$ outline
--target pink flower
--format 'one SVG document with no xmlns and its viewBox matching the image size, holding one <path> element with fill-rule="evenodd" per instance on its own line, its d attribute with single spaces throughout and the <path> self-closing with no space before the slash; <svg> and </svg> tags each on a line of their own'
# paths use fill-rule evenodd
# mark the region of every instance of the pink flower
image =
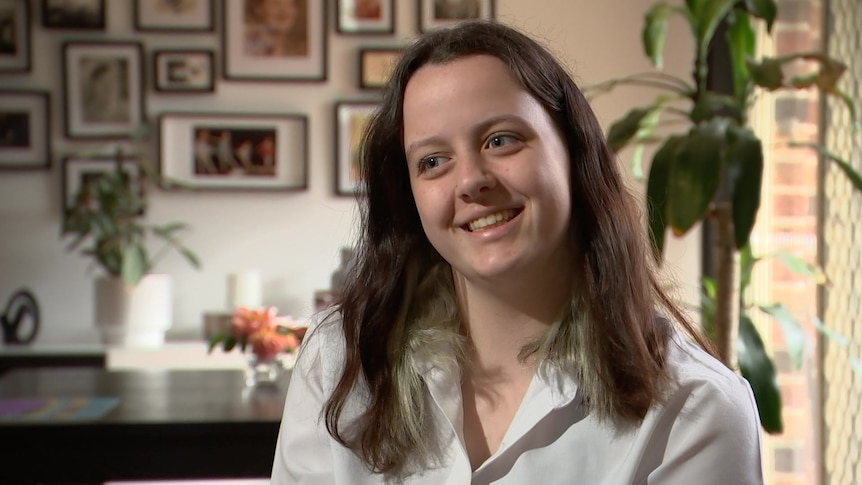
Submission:
<svg viewBox="0 0 862 485">
<path fill-rule="evenodd" d="M 256 309 L 252 309 L 240 306 L 236 309 L 232 320 L 234 337 L 240 340 L 245 338 L 256 332 L 262 328 L 275 326 L 277 308 L 273 307 L 264 307 Z"/>
<path fill-rule="evenodd" d="M 298 348 L 307 329 L 301 322 L 288 316 L 278 317 L 276 307 L 263 307 L 259 308 L 237 307 L 233 315 L 231 335 L 221 334 L 214 336 L 210 344 L 210 352 L 221 343 L 224 350 L 229 351 L 236 347 L 241 348 L 244 352 L 250 346 L 252 352 L 262 360 L 270 360 L 276 357 L 280 352 L 292 352 Z"/>
<path fill-rule="evenodd" d="M 283 351 L 295 349 L 299 344 L 299 340 L 293 332 L 282 330 L 275 327 L 267 327 L 259 330 L 249 336 L 248 343 L 252 345 L 252 350 L 261 360 L 270 360 L 274 358 Z"/>
</svg>

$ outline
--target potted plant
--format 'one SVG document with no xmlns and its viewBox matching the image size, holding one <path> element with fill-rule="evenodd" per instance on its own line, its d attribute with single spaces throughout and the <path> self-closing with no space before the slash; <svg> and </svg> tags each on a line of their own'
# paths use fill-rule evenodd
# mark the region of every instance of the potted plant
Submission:
<svg viewBox="0 0 862 485">
<path fill-rule="evenodd" d="M 818 52 L 803 52 L 772 58 L 756 59 L 754 22 L 765 22 L 769 33 L 778 12 L 775 0 L 687 0 L 678 6 L 659 1 L 646 12 L 642 38 L 644 51 L 657 70 L 602 82 L 585 90 L 591 97 L 624 85 L 652 86 L 663 91 L 649 104 L 632 110 L 610 126 L 607 139 L 614 152 L 634 144 L 637 165 L 644 144 L 657 144 L 646 183 L 649 230 L 656 259 L 661 262 L 666 231 L 669 227 L 675 235 L 683 235 L 700 221 L 712 220 L 715 233 L 716 276 L 707 281 L 704 322 L 725 364 L 739 369 L 752 385 L 764 429 L 771 433 L 782 431 L 780 396 L 775 377 L 775 368 L 749 315 L 739 287 L 748 283 L 751 268 L 757 260 L 749 251 L 749 237 L 759 209 L 763 167 L 762 142 L 748 124 L 748 115 L 759 91 L 815 88 L 840 100 L 857 120 L 853 100 L 836 86 L 847 66 Z M 691 81 L 660 72 L 667 22 L 671 15 L 683 17 L 694 37 L 695 53 Z M 710 48 L 723 31 L 728 50 L 732 88 L 723 93 L 708 86 Z M 818 144 L 798 143 L 817 150 L 822 158 L 838 165 L 856 188 L 862 190 L 862 177 L 846 162 Z M 805 76 L 785 76 L 784 67 L 798 59 L 813 63 L 818 67 Z M 685 126 L 685 130 L 667 135 L 655 134 L 663 116 Z M 788 317 L 778 307 L 760 307 L 778 319 Z"/>
<path fill-rule="evenodd" d="M 195 268 L 201 267 L 197 256 L 180 242 L 177 234 L 188 227 L 185 223 L 151 224 L 144 219 L 147 203 L 145 185 L 150 175 L 149 168 L 136 157 L 127 157 L 118 149 L 113 170 L 86 178 L 75 195 L 73 204 L 65 210 L 62 225 L 62 236 L 73 238 L 66 248 L 91 258 L 106 273 L 95 281 L 95 321 L 105 344 L 153 346 L 164 342 L 164 332 L 171 326 L 172 315 L 170 275 L 153 273 L 154 266 L 167 250 L 177 250 Z M 162 244 L 153 252 L 149 243 L 151 238 Z M 129 170 L 129 164 L 133 164 L 137 170 Z"/>
</svg>

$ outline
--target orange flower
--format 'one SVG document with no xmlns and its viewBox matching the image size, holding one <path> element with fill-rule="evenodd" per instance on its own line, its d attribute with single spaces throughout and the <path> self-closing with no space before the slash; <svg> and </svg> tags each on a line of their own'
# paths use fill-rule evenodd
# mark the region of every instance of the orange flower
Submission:
<svg viewBox="0 0 862 485">
<path fill-rule="evenodd" d="M 274 326 L 276 319 L 277 308 L 273 307 L 265 307 L 256 309 L 252 309 L 241 306 L 236 309 L 232 320 L 233 326 L 233 335 L 239 340 L 243 339 L 263 328 Z"/>
<path fill-rule="evenodd" d="M 253 333 L 248 337 L 248 343 L 252 345 L 252 350 L 261 360 L 270 360 L 276 357 L 280 353 L 286 350 L 293 350 L 298 346 L 299 340 L 293 332 L 288 331 L 284 333 L 275 327 L 264 327 Z"/>
</svg>

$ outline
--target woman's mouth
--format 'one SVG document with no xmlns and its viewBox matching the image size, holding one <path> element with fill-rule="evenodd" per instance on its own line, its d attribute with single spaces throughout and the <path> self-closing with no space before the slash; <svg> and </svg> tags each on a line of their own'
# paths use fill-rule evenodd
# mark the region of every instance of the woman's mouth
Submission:
<svg viewBox="0 0 862 485">
<path fill-rule="evenodd" d="M 502 225 L 511 220 L 519 214 L 521 210 L 507 209 L 478 218 L 466 224 L 465 227 L 469 232 L 475 232 L 485 230 Z"/>
</svg>

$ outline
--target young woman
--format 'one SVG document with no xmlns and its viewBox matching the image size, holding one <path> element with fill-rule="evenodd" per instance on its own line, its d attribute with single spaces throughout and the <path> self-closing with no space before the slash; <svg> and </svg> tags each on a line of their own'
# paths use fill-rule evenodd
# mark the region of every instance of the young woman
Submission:
<svg viewBox="0 0 862 485">
<path fill-rule="evenodd" d="M 423 35 L 403 54 L 385 90 L 382 105 L 364 133 L 361 155 L 367 197 L 362 200 L 361 233 L 354 268 L 333 310 L 322 316 L 306 341 L 292 375 L 273 468 L 273 483 L 416 483 L 748 484 L 761 482 L 759 421 L 749 385 L 705 351 L 708 346 L 662 291 L 653 271 L 636 201 L 629 193 L 591 108 L 568 74 L 544 48 L 516 30 L 494 22 L 473 22 Z"/>
</svg>

